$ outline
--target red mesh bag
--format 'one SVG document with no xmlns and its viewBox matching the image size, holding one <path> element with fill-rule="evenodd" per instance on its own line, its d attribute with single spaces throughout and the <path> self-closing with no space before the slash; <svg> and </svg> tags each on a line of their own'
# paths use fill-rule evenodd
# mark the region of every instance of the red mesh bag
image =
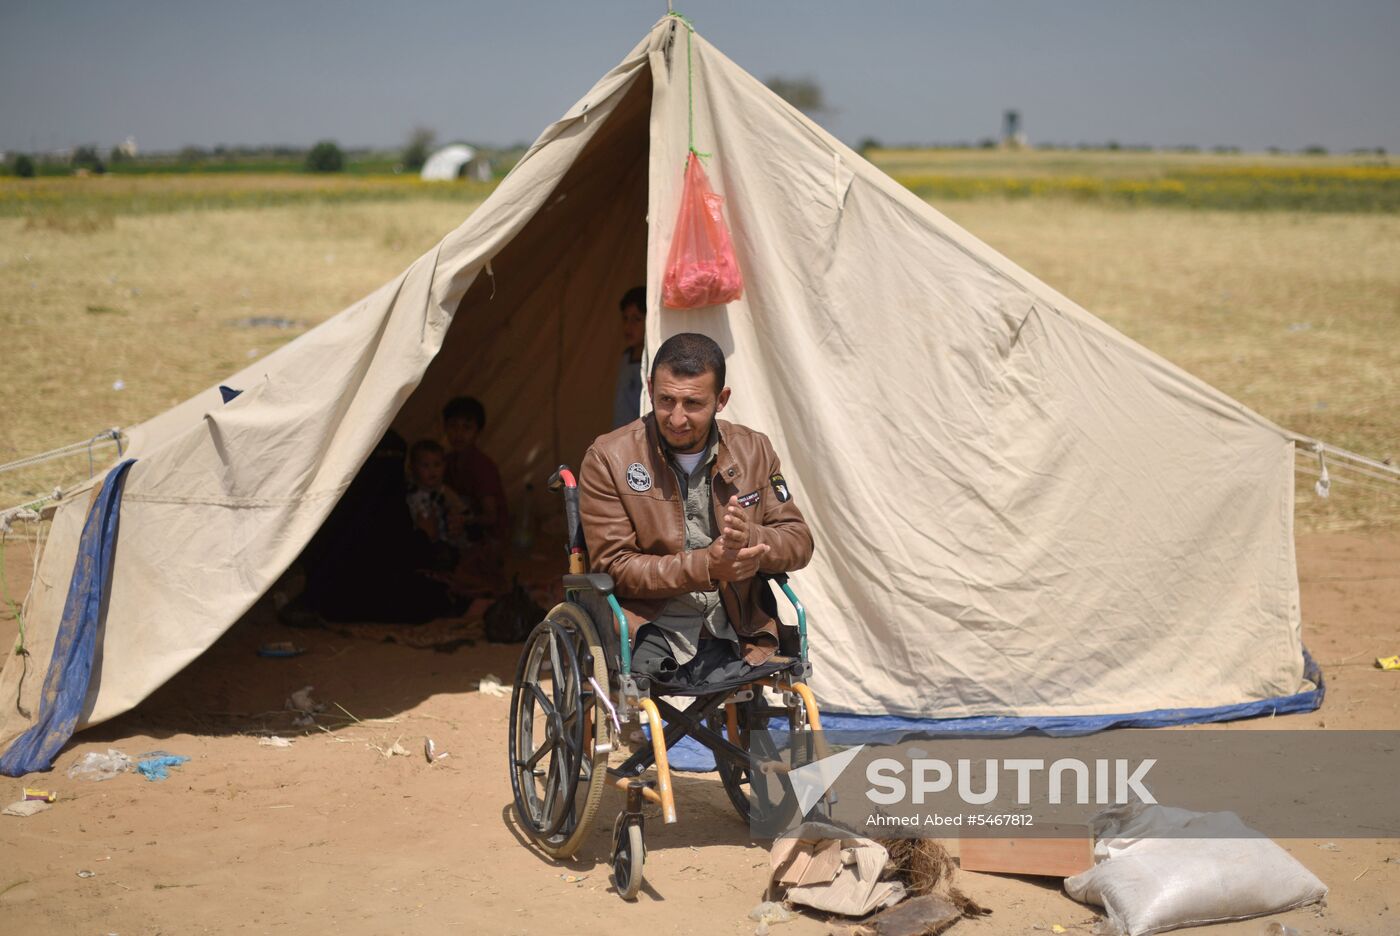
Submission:
<svg viewBox="0 0 1400 936">
<path fill-rule="evenodd" d="M 727 303 L 739 299 L 743 291 L 743 278 L 736 260 L 730 235 L 722 213 L 724 199 L 713 191 L 696 155 L 692 152 L 688 159 L 679 213 L 662 283 L 662 300 L 665 306 L 675 309 L 688 309 Z"/>
</svg>

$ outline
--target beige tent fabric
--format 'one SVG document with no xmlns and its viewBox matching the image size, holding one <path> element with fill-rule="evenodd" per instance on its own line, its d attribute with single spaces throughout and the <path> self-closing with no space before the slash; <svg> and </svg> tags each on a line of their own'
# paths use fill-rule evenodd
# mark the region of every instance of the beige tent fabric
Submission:
<svg viewBox="0 0 1400 936">
<path fill-rule="evenodd" d="M 617 296 L 645 278 L 649 294 L 648 349 L 683 329 L 710 333 L 730 354 L 731 416 L 771 435 L 818 541 L 816 560 L 793 580 L 809 609 L 818 696 L 829 710 L 920 716 L 1098 714 L 1251 702 L 1304 689 L 1292 527 L 1292 457 L 1290 435 L 1117 333 L 947 220 L 792 109 L 695 34 L 692 49 L 697 141 L 725 206 L 748 289 L 729 307 L 683 312 L 657 309 L 687 148 L 686 31 L 667 18 L 538 141 L 484 205 L 395 281 L 223 383 L 246 392 L 225 406 L 214 387 L 134 429 L 110 602 L 84 725 L 125 712 L 210 646 L 294 560 L 389 425 L 411 438 L 436 433 L 441 402 L 463 391 L 483 398 L 490 416 L 483 444 L 498 457 L 512 495 L 562 461 L 576 463 L 594 433 L 606 430 L 617 358 Z M 23 676 L 22 704 L 33 712 L 62 609 L 88 499 L 78 490 L 59 508 L 28 610 L 30 659 L 11 658 L 0 677 L 0 749 L 28 725 L 12 704 Z"/>
<path fill-rule="evenodd" d="M 816 558 L 795 582 L 809 609 L 817 695 L 835 710 L 931 717 L 982 715 L 1085 715 L 1235 704 L 1304 690 L 1292 524 L 1292 447 L 1289 434 L 1119 334 L 953 224 L 780 100 L 698 36 L 693 37 L 696 138 L 726 209 L 747 285 L 745 298 L 722 309 L 663 313 L 649 319 L 649 346 L 680 330 L 715 336 L 729 354 L 730 415 L 770 434 L 817 539 Z M 674 218 L 687 142 L 685 52 L 679 47 L 670 68 L 653 52 L 652 217 Z M 649 292 L 655 304 L 671 231 L 653 223 L 649 255 Z"/>
<path fill-rule="evenodd" d="M 81 728 L 129 710 L 206 649 L 271 585 L 300 552 L 422 379 L 472 283 L 493 262 L 528 228 L 554 255 L 525 258 L 505 292 L 532 278 L 546 278 L 573 246 L 544 236 L 557 187 L 585 165 L 581 158 L 646 71 L 646 49 L 661 37 L 652 34 L 545 133 L 488 200 L 462 225 L 393 282 L 250 367 L 221 382 L 245 392 L 225 406 L 215 386 L 130 431 L 129 457 L 137 458 L 126 483 L 110 600 Z M 34 714 L 64 601 L 87 503 L 80 490 L 59 508 L 28 609 L 30 659 L 11 657 L 0 677 L 0 750 L 28 725 L 11 702 L 18 696 L 22 708 Z M 492 345 L 524 372 L 531 363 L 501 347 L 514 336 L 466 315 L 461 333 L 477 332 L 458 344 Z M 546 408 L 556 388 L 533 385 L 534 403 Z M 601 204 L 610 203 L 607 192 L 590 192 L 581 190 Z M 607 154 L 594 151 L 590 163 L 607 164 Z"/>
</svg>

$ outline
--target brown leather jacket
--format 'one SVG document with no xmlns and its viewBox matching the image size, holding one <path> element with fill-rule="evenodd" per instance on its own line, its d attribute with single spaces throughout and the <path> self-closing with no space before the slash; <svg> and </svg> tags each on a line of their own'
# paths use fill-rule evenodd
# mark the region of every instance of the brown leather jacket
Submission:
<svg viewBox="0 0 1400 936">
<path fill-rule="evenodd" d="M 778 650 L 776 608 L 770 588 L 751 579 L 730 583 L 711 583 L 706 550 L 685 551 L 685 509 L 678 483 L 663 450 L 651 413 L 595 440 L 583 460 L 579 482 L 581 515 L 592 571 L 611 575 L 617 596 L 633 628 L 659 615 L 668 598 L 689 592 L 718 589 L 726 613 L 750 664 L 763 662 Z M 732 495 L 751 511 L 750 544 L 766 543 L 770 546 L 759 571 L 772 574 L 796 570 L 808 564 L 814 549 L 813 538 L 783 479 L 780 462 L 767 436 L 743 426 L 717 419 L 719 431 L 712 482 L 713 509 L 718 520 Z"/>
</svg>

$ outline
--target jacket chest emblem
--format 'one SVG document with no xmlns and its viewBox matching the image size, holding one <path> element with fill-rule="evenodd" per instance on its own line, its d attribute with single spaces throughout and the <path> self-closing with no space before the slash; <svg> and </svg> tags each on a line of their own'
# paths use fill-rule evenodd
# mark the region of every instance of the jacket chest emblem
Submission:
<svg viewBox="0 0 1400 936">
<path fill-rule="evenodd" d="M 649 491 L 653 485 L 653 481 L 649 471 L 641 462 L 634 462 L 627 467 L 626 480 L 629 487 L 639 493 Z"/>
</svg>

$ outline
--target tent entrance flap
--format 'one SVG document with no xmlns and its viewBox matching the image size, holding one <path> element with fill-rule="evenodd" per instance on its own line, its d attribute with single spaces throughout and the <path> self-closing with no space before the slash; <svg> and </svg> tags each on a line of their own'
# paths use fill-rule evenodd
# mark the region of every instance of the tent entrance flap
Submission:
<svg viewBox="0 0 1400 936">
<path fill-rule="evenodd" d="M 550 194 L 543 208 L 491 262 L 490 274 L 478 276 L 459 305 L 442 347 L 393 425 L 408 441 L 441 434 L 441 407 L 454 396 L 467 395 L 481 399 L 488 416 L 481 447 L 498 462 L 509 497 L 516 497 L 527 481 L 541 482 L 561 461 L 576 464 L 594 437 L 610 429 L 615 385 L 622 345 L 618 300 L 630 288 L 646 281 L 648 151 L 652 81 L 644 71 Z"/>
</svg>

